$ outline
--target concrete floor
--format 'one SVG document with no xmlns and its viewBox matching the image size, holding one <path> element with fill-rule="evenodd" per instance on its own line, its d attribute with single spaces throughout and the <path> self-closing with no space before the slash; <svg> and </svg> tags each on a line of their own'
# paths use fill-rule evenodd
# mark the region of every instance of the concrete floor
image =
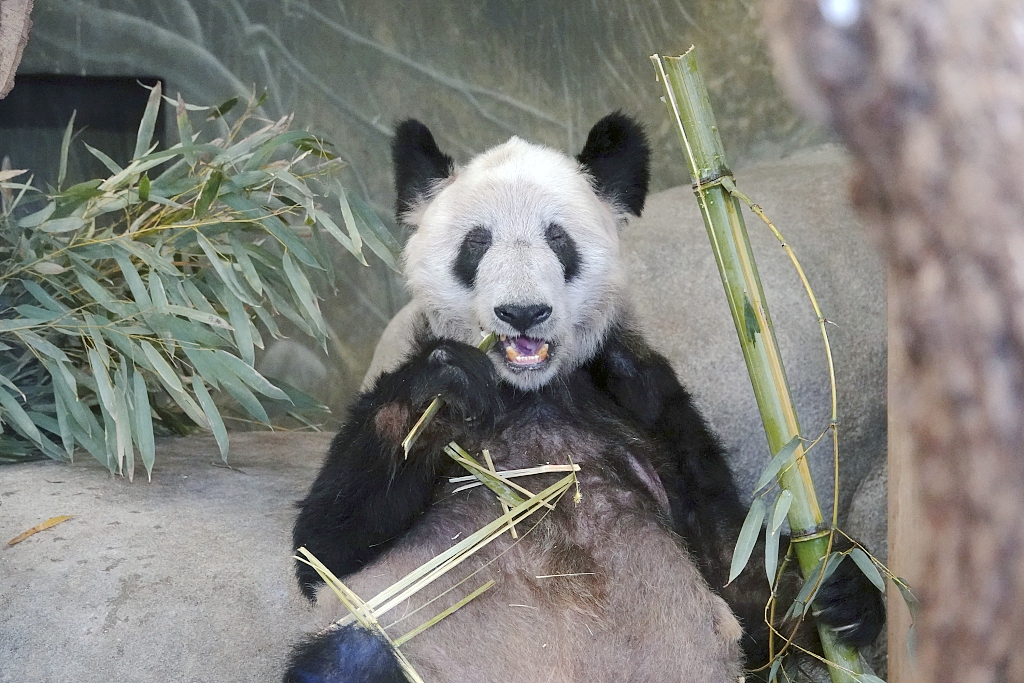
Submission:
<svg viewBox="0 0 1024 683">
<path fill-rule="evenodd" d="M 86 454 L 71 466 L 41 462 L 0 467 L 0 682 L 85 683 L 119 681 L 251 682 L 279 680 L 282 659 L 308 622 L 290 567 L 290 530 L 294 517 L 292 503 L 303 495 L 325 453 L 330 434 L 232 433 L 230 461 L 235 470 L 224 468 L 212 438 L 167 439 L 159 443 L 152 483 L 113 478 Z M 58 514 L 74 518 L 8 548 L 6 541 Z"/>
</svg>

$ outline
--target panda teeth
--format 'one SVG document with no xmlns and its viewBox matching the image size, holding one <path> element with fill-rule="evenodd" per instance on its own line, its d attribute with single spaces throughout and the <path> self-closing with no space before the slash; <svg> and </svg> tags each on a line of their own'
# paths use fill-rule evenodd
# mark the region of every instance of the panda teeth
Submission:
<svg viewBox="0 0 1024 683">
<path fill-rule="evenodd" d="M 511 362 L 520 365 L 531 365 L 543 362 L 547 359 L 549 346 L 546 342 L 538 350 L 536 354 L 528 355 L 524 355 L 519 352 L 511 345 L 507 346 L 505 350 L 507 359 Z"/>
</svg>

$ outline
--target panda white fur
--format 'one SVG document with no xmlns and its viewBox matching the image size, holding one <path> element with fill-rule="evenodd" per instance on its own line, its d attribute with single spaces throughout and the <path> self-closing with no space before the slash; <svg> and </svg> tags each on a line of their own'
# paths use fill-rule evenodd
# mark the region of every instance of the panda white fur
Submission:
<svg viewBox="0 0 1024 683">
<path fill-rule="evenodd" d="M 356 400 L 300 510 L 292 538 L 296 547 L 305 546 L 365 599 L 502 514 L 495 496 L 482 487 L 454 493 L 447 477 L 461 473 L 441 450 L 452 439 L 474 454 L 488 448 L 498 469 L 516 469 L 544 463 L 578 463 L 582 495 L 577 506 L 569 495 L 517 542 L 506 534 L 454 573 L 390 614 L 393 635 L 404 633 L 490 579 L 495 587 L 401 647 L 426 681 L 734 681 L 742 672 L 741 630 L 733 611 L 745 625 L 742 647 L 749 665 L 763 660 L 767 639 L 761 616 L 768 584 L 755 568 L 723 590 L 731 548 L 745 513 L 720 448 L 664 359 L 649 348 L 631 322 L 617 231 L 630 215 L 640 215 L 647 192 L 650 154 L 640 126 L 619 113 L 598 121 L 577 159 L 514 137 L 457 169 L 423 125 L 413 120 L 399 125 L 393 147 L 400 220 L 414 230 L 405 251 L 405 275 L 421 316 L 413 351 L 400 367 L 384 374 Z M 405 680 L 387 646 L 371 633 L 351 626 L 323 630 L 295 647 L 285 681 L 378 683 Z M 822 589 L 818 613 L 850 643 L 862 644 L 875 638 L 885 617 L 880 595 L 846 560 Z M 318 602 L 326 626 L 345 612 L 311 569 L 299 563 L 296 575 L 305 594 Z M 400 443 L 422 410 L 440 393 L 446 404 L 405 461 Z M 503 335 L 487 354 L 474 348 L 484 331 Z M 542 474 L 528 483 L 537 492 L 559 476 Z M 446 591 L 442 598 L 417 612 L 424 602 Z"/>
</svg>

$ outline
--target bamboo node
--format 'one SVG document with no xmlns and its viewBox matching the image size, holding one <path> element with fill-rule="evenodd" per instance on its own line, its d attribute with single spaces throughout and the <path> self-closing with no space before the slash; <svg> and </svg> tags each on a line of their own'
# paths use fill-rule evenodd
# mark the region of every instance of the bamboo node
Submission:
<svg viewBox="0 0 1024 683">
<path fill-rule="evenodd" d="M 802 533 L 792 533 L 790 537 L 791 543 L 796 543 L 805 542 L 830 535 L 833 530 L 832 526 L 824 523 L 816 528 L 810 531 Z"/>
</svg>

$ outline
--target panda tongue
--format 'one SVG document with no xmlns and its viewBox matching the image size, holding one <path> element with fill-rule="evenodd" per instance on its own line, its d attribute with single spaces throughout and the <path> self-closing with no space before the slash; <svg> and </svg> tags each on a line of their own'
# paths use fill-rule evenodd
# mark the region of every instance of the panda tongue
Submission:
<svg viewBox="0 0 1024 683">
<path fill-rule="evenodd" d="M 530 356 L 536 355 L 537 353 L 544 344 L 544 340 L 524 336 L 514 339 L 514 345 L 517 352 L 523 355 Z"/>
</svg>

